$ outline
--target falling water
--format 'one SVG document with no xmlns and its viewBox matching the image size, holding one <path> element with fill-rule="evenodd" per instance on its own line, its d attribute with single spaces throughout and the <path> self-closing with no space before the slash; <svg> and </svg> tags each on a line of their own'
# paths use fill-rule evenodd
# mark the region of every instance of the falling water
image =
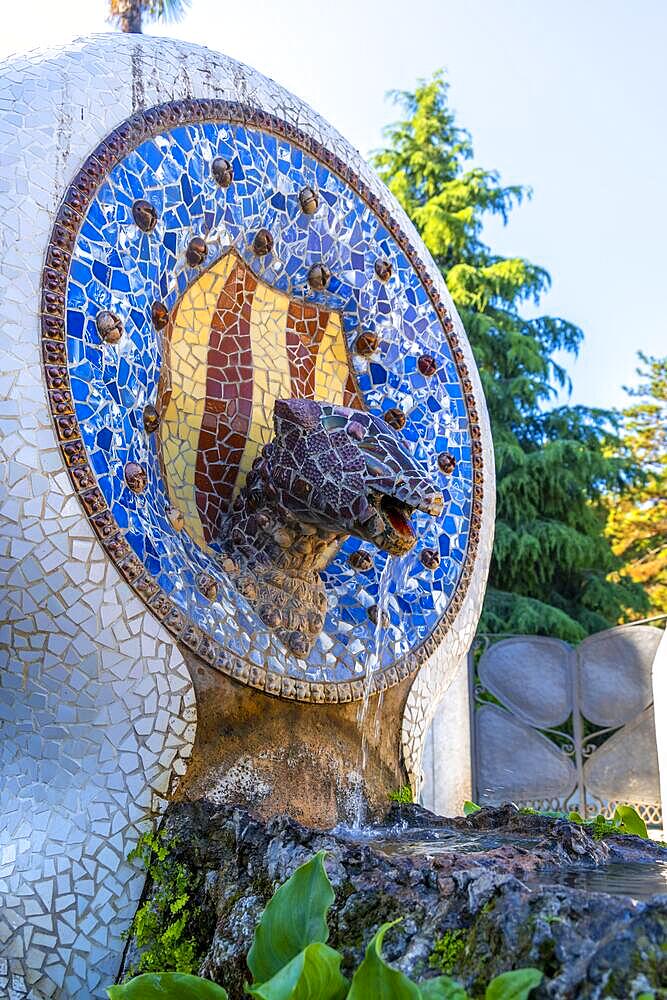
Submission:
<svg viewBox="0 0 667 1000">
<path fill-rule="evenodd" d="M 377 604 L 377 620 L 373 634 L 373 644 L 367 655 L 364 684 L 364 695 L 357 712 L 357 726 L 361 736 L 361 742 L 358 766 L 359 781 L 355 796 L 352 829 L 359 830 L 363 825 L 365 813 L 364 777 L 366 772 L 368 753 L 368 732 L 367 721 L 374 674 L 382 666 L 384 639 L 384 635 L 389 619 L 388 607 L 389 595 L 389 584 L 391 577 L 391 558 L 387 555 L 379 578 Z M 382 702 L 382 693 L 378 699 L 374 724 L 374 737 L 378 737 Z"/>
</svg>

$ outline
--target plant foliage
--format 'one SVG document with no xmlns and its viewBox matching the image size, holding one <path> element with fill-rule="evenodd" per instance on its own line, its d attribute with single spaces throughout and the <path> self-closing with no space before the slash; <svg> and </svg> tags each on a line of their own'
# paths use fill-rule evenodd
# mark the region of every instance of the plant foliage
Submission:
<svg viewBox="0 0 667 1000">
<path fill-rule="evenodd" d="M 196 976 L 171 972 L 159 973 L 141 974 L 124 984 L 110 987 L 107 990 L 110 1000 L 228 1000 L 227 992 L 221 987 L 210 981 Z"/>
<path fill-rule="evenodd" d="M 536 969 L 527 968 L 501 974 L 493 979 L 487 988 L 485 994 L 485 1000 L 526 1000 L 532 990 L 538 986 L 542 979 L 542 973 Z"/>
<path fill-rule="evenodd" d="M 413 802 L 412 788 L 408 785 L 403 785 L 394 791 L 390 792 L 388 797 L 392 801 L 401 804 L 409 804 Z"/>
<path fill-rule="evenodd" d="M 190 5 L 190 0 L 109 0 L 109 19 L 119 27 L 123 32 L 141 33 L 144 20 L 151 21 L 176 22 L 182 20 Z"/>
<path fill-rule="evenodd" d="M 624 410 L 621 437 L 625 452 L 641 466 L 644 476 L 626 495 L 611 495 L 608 499 L 609 516 L 607 532 L 615 554 L 623 560 L 623 571 L 646 588 L 653 614 L 667 613 L 667 356 L 662 358 L 650 357 L 639 353 L 641 364 L 637 371 L 642 380 L 638 387 L 625 390 L 638 400 Z"/>
<path fill-rule="evenodd" d="M 198 915 L 191 902 L 192 877 L 187 868 L 173 858 L 174 842 L 167 844 L 162 830 L 142 834 L 136 848 L 129 854 L 129 860 L 139 860 L 144 866 L 152 886 L 152 896 L 139 906 L 130 929 L 141 952 L 137 968 L 131 972 L 164 972 L 195 973 L 199 967 L 197 942 L 190 930 Z"/>
<path fill-rule="evenodd" d="M 247 961 L 255 983 L 266 983 L 311 943 L 327 943 L 329 932 L 326 917 L 329 909 L 334 900 L 334 893 L 323 865 L 324 852 L 319 852 L 310 861 L 303 865 L 277 890 L 265 909 L 255 933 L 254 939 Z"/>
<path fill-rule="evenodd" d="M 441 976 L 436 978 L 423 981 L 420 985 L 420 993 L 422 1000 L 470 1000 L 469 995 L 465 989 L 456 981 L 446 976 Z"/>
<path fill-rule="evenodd" d="M 494 253 L 482 240 L 485 217 L 496 214 L 506 221 L 512 209 L 531 194 L 527 187 L 502 185 L 498 173 L 470 165 L 474 151 L 469 133 L 458 126 L 448 103 L 448 86 L 441 74 L 420 83 L 414 91 L 393 94 L 405 117 L 385 129 L 386 146 L 373 157 L 378 171 L 412 219 L 445 278 L 472 343 L 490 413 L 496 459 L 498 502 L 496 535 L 488 590 L 481 623 L 481 631 L 549 634 L 573 642 L 616 623 L 625 608 L 643 613 L 648 605 L 641 586 L 622 573 L 604 531 L 607 513 L 600 497 L 610 492 L 621 495 L 636 481 L 637 467 L 631 455 L 620 454 L 615 418 L 610 412 L 578 406 L 552 406 L 555 394 L 569 383 L 559 357 L 577 352 L 584 334 L 576 325 L 562 318 L 534 313 L 551 280 L 546 270 L 520 257 L 506 258 Z"/>
<path fill-rule="evenodd" d="M 347 1000 L 364 1000 L 370 996 L 380 1000 L 420 1000 L 420 988 L 400 971 L 389 966 L 383 959 L 381 950 L 383 939 L 388 929 L 400 921 L 395 921 L 382 924 L 367 946 L 364 959 L 354 974 Z"/>
<path fill-rule="evenodd" d="M 626 805 L 620 805 L 616 807 L 613 820 L 614 824 L 618 826 L 618 832 L 626 834 L 636 835 L 644 839 L 648 839 L 648 834 L 645 822 L 633 807 Z"/>
<path fill-rule="evenodd" d="M 381 954 L 384 935 L 397 921 L 382 924 L 368 945 L 363 960 L 349 983 L 340 972 L 341 955 L 326 944 L 329 934 L 326 916 L 335 896 L 324 867 L 324 852 L 320 852 L 301 867 L 277 890 L 265 909 L 256 931 L 247 963 L 254 979 L 246 991 L 257 1000 L 345 1000 L 460 1000 L 471 1000 L 464 988 L 446 975 L 416 983 L 386 962 Z M 142 975 L 123 985 L 107 988 L 111 1000 L 226 1000 L 226 991 L 207 980 L 179 973 L 165 972 L 160 974 Z M 526 969 L 508 972 L 494 978 L 487 987 L 485 1000 L 525 1000 L 542 978 L 540 970 Z"/>
<path fill-rule="evenodd" d="M 429 965 L 446 974 L 452 974 L 462 957 L 466 947 L 466 932 L 461 929 L 452 929 L 445 931 L 442 936 L 435 940 L 433 950 L 429 960 Z"/>
<path fill-rule="evenodd" d="M 259 1000 L 342 1000 L 347 996 L 349 984 L 340 972 L 341 954 L 320 941 L 309 944 L 284 966 L 267 982 L 254 985 L 248 989 L 249 994 Z"/>
<path fill-rule="evenodd" d="M 564 819 L 588 828 L 595 840 L 599 840 L 606 836 L 613 834 L 636 835 L 648 840 L 648 833 L 646 824 L 634 807 L 627 805 L 617 805 L 612 819 L 600 814 L 584 819 L 578 811 L 567 812 L 546 810 L 542 811 L 528 807 L 520 809 L 521 813 Z"/>
</svg>

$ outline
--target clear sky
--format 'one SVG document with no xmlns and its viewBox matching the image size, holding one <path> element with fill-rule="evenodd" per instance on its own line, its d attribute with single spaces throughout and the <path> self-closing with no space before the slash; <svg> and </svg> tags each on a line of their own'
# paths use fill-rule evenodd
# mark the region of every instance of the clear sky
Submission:
<svg viewBox="0 0 667 1000">
<path fill-rule="evenodd" d="M 393 88 L 412 88 L 416 80 L 444 66 L 451 81 L 451 100 L 461 123 L 472 132 L 478 164 L 500 170 L 504 181 L 531 185 L 533 200 L 516 210 L 507 228 L 493 221 L 486 236 L 498 253 L 523 255 L 551 271 L 554 286 L 543 302 L 544 310 L 579 323 L 587 335 L 578 360 L 567 363 L 573 382 L 572 402 L 601 406 L 624 405 L 623 384 L 633 383 L 636 351 L 667 354 L 667 321 L 664 307 L 667 225 L 665 166 L 667 159 L 667 0 L 303 0 L 245 0 L 192 0 L 192 10 L 181 24 L 147 28 L 153 33 L 171 35 L 212 47 L 244 61 L 284 84 L 323 114 L 365 154 L 380 144 L 382 127 L 393 115 L 384 93 Z M 107 30 L 105 0 L 21 0 L 3 10 L 0 58 L 14 51 L 64 42 L 78 35 Z"/>
</svg>

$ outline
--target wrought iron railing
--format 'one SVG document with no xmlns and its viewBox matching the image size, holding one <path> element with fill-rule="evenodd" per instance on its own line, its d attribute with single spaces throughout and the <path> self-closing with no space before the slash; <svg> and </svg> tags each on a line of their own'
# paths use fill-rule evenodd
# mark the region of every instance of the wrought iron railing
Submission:
<svg viewBox="0 0 667 1000">
<path fill-rule="evenodd" d="M 660 827 L 662 818 L 650 679 L 652 662 L 667 615 L 659 615 L 600 633 L 575 647 L 558 640 L 510 634 L 478 634 L 469 657 L 473 770 L 473 793 L 476 801 L 493 803 L 510 799 L 521 807 L 578 811 L 585 817 L 597 813 L 612 816 L 618 802 L 634 805 L 649 826 Z"/>
</svg>

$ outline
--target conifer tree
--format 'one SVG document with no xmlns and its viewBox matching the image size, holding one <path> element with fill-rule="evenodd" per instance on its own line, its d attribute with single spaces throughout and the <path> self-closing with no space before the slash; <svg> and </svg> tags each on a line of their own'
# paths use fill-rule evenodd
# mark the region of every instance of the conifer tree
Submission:
<svg viewBox="0 0 667 1000">
<path fill-rule="evenodd" d="M 429 81 L 420 82 L 415 91 L 392 94 L 405 116 L 385 129 L 385 147 L 373 156 L 375 166 L 412 219 L 443 274 L 464 323 L 477 360 L 490 413 L 496 458 L 498 501 L 496 536 L 488 589 L 480 629 L 485 631 L 547 634 L 575 642 L 618 621 L 625 608 L 643 613 L 647 602 L 642 588 L 622 574 L 607 579 L 620 565 L 604 532 L 607 512 L 600 498 L 607 493 L 623 494 L 638 473 L 632 457 L 618 454 L 618 441 L 612 413 L 578 406 L 548 406 L 557 391 L 568 384 L 567 374 L 556 358 L 557 352 L 577 353 L 583 334 L 572 322 L 546 315 L 527 319 L 521 307 L 530 302 L 538 304 L 551 279 L 545 270 L 520 257 L 508 258 L 496 254 L 483 242 L 483 221 L 488 212 L 506 220 L 512 208 L 531 193 L 522 186 L 503 186 L 497 172 L 469 165 L 473 155 L 470 134 L 458 126 L 448 103 L 448 85 L 441 73 Z"/>
<path fill-rule="evenodd" d="M 623 570 L 634 580 L 645 586 L 651 603 L 651 611 L 655 614 L 667 613 L 667 358 L 648 357 L 640 352 L 641 365 L 636 371 L 643 380 L 638 387 L 625 390 L 638 401 L 623 411 L 622 442 L 627 451 L 640 466 L 645 476 L 624 496 L 609 497 L 609 516 L 607 531 L 614 553 L 623 560 Z"/>
</svg>

